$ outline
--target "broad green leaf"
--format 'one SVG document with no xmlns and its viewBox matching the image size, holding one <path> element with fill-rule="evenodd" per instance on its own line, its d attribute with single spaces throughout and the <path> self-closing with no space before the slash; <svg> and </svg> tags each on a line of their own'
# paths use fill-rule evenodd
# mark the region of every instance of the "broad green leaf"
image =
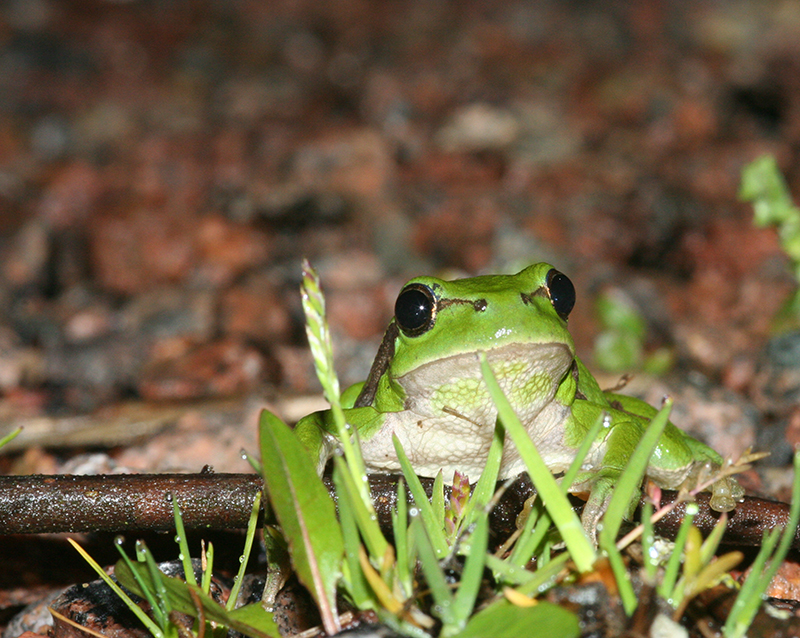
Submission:
<svg viewBox="0 0 800 638">
<path fill-rule="evenodd" d="M 168 597 L 172 609 L 195 617 L 199 616 L 192 594 L 200 601 L 206 620 L 216 622 L 255 638 L 279 638 L 280 634 L 274 621 L 272 614 L 266 611 L 257 602 L 230 612 L 195 585 L 189 585 L 182 579 L 167 576 L 162 574 L 159 578 Z M 120 559 L 115 566 L 115 575 L 121 585 L 140 596 L 144 596 L 144 592 L 139 585 L 143 581 L 148 589 L 154 589 L 156 585 L 147 566 L 140 563 L 129 565 Z"/>
<path fill-rule="evenodd" d="M 473 616 L 464 630 L 459 634 L 459 638 L 519 638 L 523 636 L 544 636 L 548 638 L 576 638 L 581 635 L 580 625 L 576 615 L 561 607 L 547 602 L 539 602 L 529 607 L 519 607 L 506 602 L 491 606 Z"/>
<path fill-rule="evenodd" d="M 276 416 L 265 410 L 261 414 L 260 428 L 261 456 L 266 487 L 273 509 L 289 544 L 292 561 L 299 579 L 308 589 L 317 603 L 325 629 L 329 634 L 338 633 L 339 625 L 336 604 L 336 584 L 341 575 L 341 567 L 344 550 L 343 540 L 334 505 L 327 489 L 318 476 L 307 451 L 291 429 Z"/>
</svg>

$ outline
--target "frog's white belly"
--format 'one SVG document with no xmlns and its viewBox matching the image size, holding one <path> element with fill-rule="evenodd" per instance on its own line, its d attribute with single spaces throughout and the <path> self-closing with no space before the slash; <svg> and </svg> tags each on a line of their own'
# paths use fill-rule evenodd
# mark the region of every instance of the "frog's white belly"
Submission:
<svg viewBox="0 0 800 638">
<path fill-rule="evenodd" d="M 392 442 L 392 434 L 397 436 L 418 476 L 435 477 L 441 469 L 446 481 L 451 481 L 455 469 L 476 481 L 483 468 L 492 439 L 497 413 L 481 375 L 477 354 L 471 353 L 446 358 L 421 366 L 397 381 L 405 388 L 408 397 L 405 410 L 386 414 L 383 427 L 372 437 L 361 444 L 368 472 L 395 472 L 400 470 Z M 513 344 L 487 351 L 487 358 L 500 384 L 548 467 L 555 472 L 565 469 L 574 457 L 574 448 L 564 445 L 564 428 L 571 411 L 553 399 L 559 384 L 572 365 L 573 354 L 565 344 Z M 526 469 L 509 437 L 505 444 L 500 479 L 513 476 Z"/>
</svg>

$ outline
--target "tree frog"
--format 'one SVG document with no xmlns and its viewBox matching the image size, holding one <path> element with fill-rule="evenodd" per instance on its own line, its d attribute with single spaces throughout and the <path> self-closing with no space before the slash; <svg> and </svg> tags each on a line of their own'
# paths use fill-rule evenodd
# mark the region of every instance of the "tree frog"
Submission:
<svg viewBox="0 0 800 638">
<path fill-rule="evenodd" d="M 545 262 L 529 266 L 516 275 L 494 275 L 447 281 L 432 277 L 418 277 L 408 282 L 397 296 L 395 311 L 366 381 L 347 389 L 341 398 L 348 423 L 358 431 L 368 473 L 392 473 L 401 471 L 391 437 L 397 435 L 418 476 L 435 477 L 441 470 L 448 481 L 456 470 L 476 479 L 483 467 L 493 436 L 497 413 L 481 375 L 478 353 L 484 351 L 493 372 L 550 471 L 560 474 L 568 468 L 584 436 L 600 414 L 606 415 L 605 423 L 569 492 L 589 495 L 581 520 L 591 535 L 605 510 L 618 477 L 656 409 L 638 399 L 603 390 L 578 357 L 566 323 L 575 302 L 575 289 L 569 278 Z M 648 465 L 646 476 L 665 489 L 675 489 L 703 469 L 717 469 L 723 460 L 716 452 L 669 423 Z M 295 430 L 311 453 L 320 473 L 338 444 L 330 411 L 319 411 L 300 420 Z M 744 495 L 736 480 L 727 476 L 712 484 L 711 508 L 729 512 Z M 509 436 L 505 439 L 500 480 L 526 471 Z"/>
</svg>

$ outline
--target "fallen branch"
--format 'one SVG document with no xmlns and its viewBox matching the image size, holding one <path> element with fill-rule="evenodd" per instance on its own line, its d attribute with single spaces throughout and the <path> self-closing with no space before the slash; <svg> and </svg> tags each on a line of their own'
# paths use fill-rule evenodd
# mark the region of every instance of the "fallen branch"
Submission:
<svg viewBox="0 0 800 638">
<path fill-rule="evenodd" d="M 186 529 L 215 530 L 245 528 L 256 492 L 262 488 L 261 478 L 254 474 L 135 474 L 82 476 L 56 475 L 0 476 L 0 535 L 17 534 L 102 531 L 113 532 L 142 531 L 168 531 L 173 529 L 172 507 L 167 495 L 172 495 L 180 505 Z M 764 530 L 785 525 L 789 510 L 788 504 L 748 496 L 731 514 L 723 543 L 742 546 L 759 546 Z M 534 490 L 525 476 L 509 486 L 492 514 L 491 527 L 494 536 L 502 537 L 514 531 L 516 517 Z M 391 475 L 371 475 L 370 484 L 380 523 L 388 528 L 396 502 L 398 477 Z M 700 493 L 696 500 L 700 511 L 693 521 L 703 534 L 709 534 L 720 515 L 708 507 L 709 493 Z M 685 514 L 685 502 L 656 524 L 656 532 L 673 539 Z M 675 499 L 677 492 L 664 491 L 661 502 L 666 505 Z M 421 479 L 427 490 L 432 487 L 433 479 Z M 800 533 L 796 533 L 794 548 L 800 548 Z M 582 504 L 575 498 L 576 508 Z"/>
</svg>

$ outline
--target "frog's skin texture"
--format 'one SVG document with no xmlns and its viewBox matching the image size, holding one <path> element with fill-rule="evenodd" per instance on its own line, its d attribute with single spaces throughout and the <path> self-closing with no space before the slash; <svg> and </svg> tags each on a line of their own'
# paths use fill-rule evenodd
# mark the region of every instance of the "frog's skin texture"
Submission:
<svg viewBox="0 0 800 638">
<path fill-rule="evenodd" d="M 555 473 L 565 472 L 590 426 L 602 413 L 608 416 L 570 492 L 589 494 L 582 521 L 593 536 L 616 481 L 656 409 L 637 399 L 603 391 L 575 354 L 575 348 L 566 324 L 576 296 L 570 279 L 543 262 L 513 275 L 482 276 L 448 282 L 428 276 L 411 280 L 399 294 L 395 311 L 366 382 L 349 388 L 342 396 L 347 422 L 359 432 L 367 472 L 394 473 L 401 471 L 391 437 L 396 434 L 418 475 L 433 478 L 441 471 L 448 482 L 456 469 L 474 480 L 481 474 L 492 439 L 498 413 L 482 380 L 477 352 L 485 351 L 492 370 L 549 469 Z M 714 469 L 723 462 L 719 454 L 669 423 L 648 465 L 646 475 L 662 488 L 675 489 L 703 470 Z M 306 416 L 295 428 L 321 472 L 338 444 L 329 410 Z M 722 478 L 712 486 L 711 508 L 721 511 L 732 510 L 744 492 L 733 478 Z M 509 437 L 506 439 L 499 479 L 515 476 L 526 469 Z"/>
</svg>

